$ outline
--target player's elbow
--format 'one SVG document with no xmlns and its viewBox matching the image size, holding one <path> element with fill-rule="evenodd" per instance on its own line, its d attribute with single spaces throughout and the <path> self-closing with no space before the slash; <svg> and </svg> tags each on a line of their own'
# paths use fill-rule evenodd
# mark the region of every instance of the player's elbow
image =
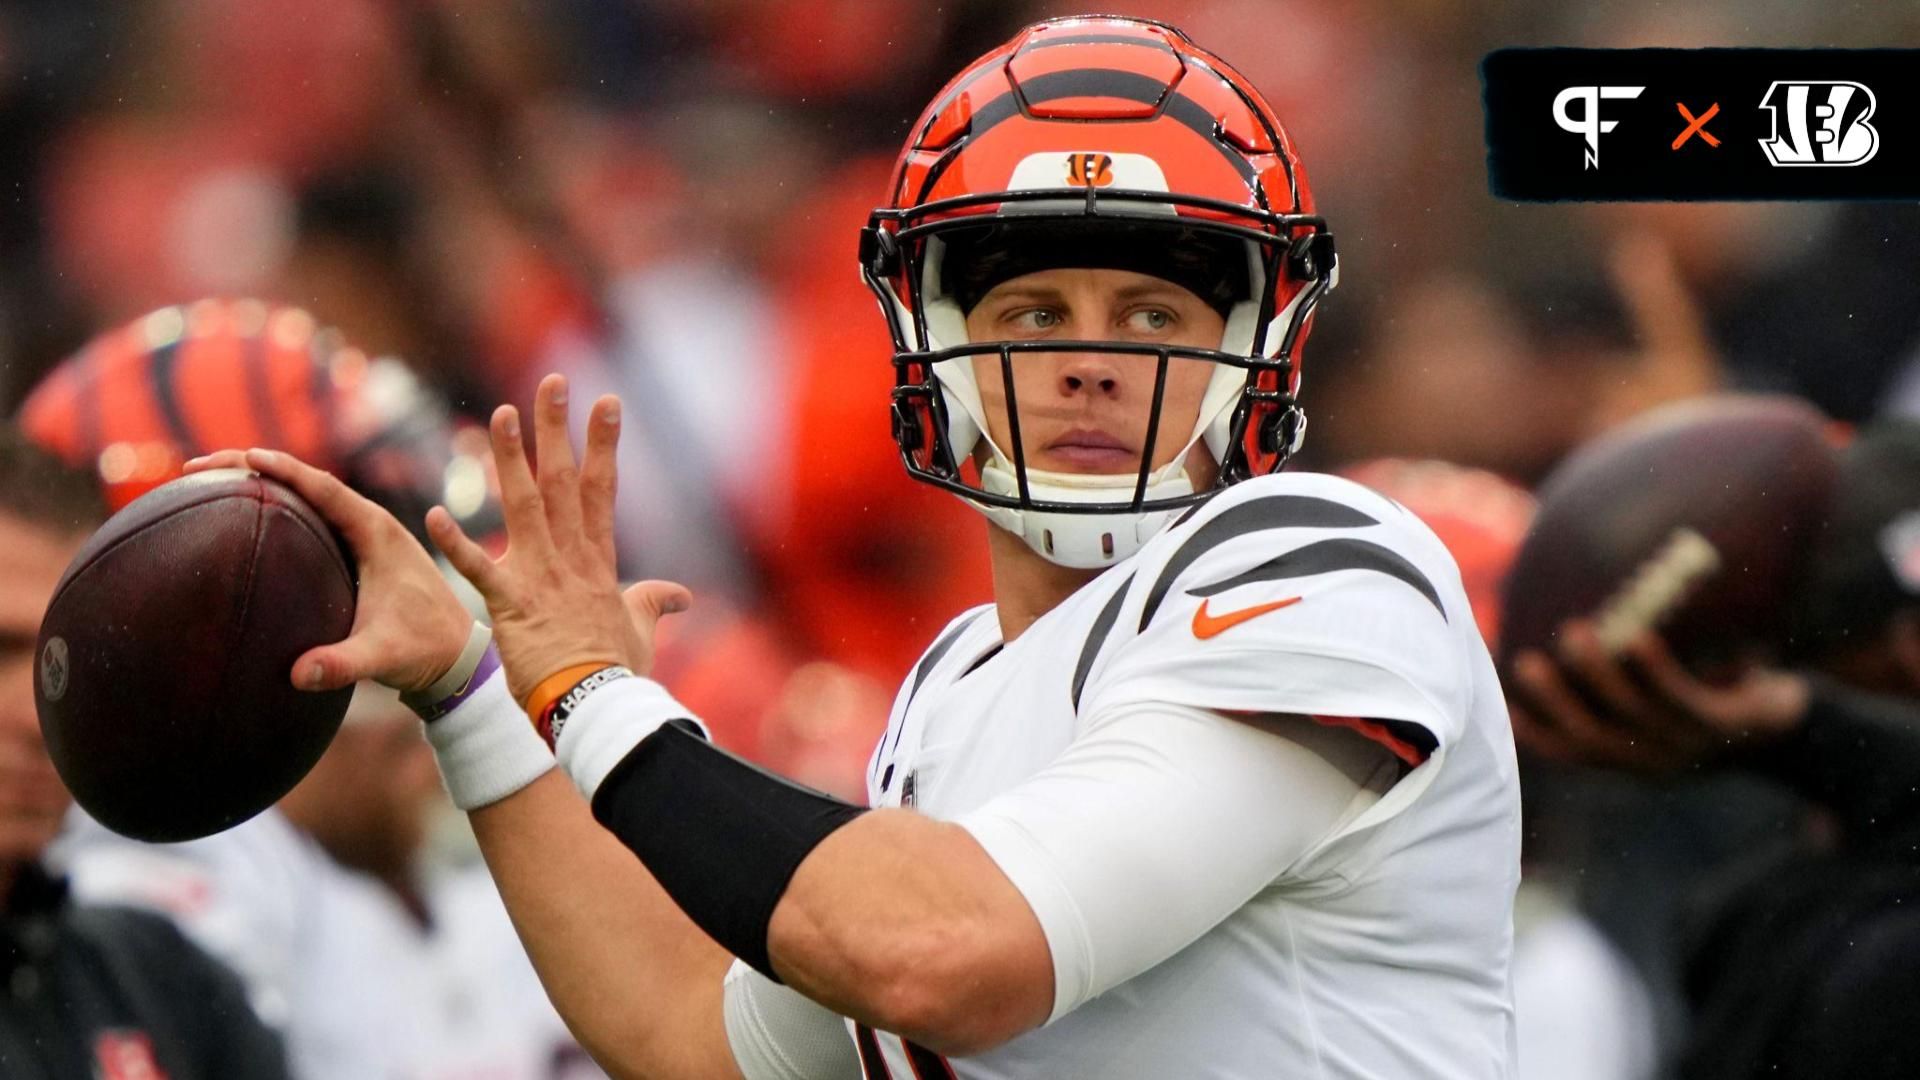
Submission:
<svg viewBox="0 0 1920 1080">
<path fill-rule="evenodd" d="M 966 922 L 926 928 L 903 947 L 876 980 L 872 1004 L 877 1026 L 951 1057 L 987 1052 L 1045 1021 L 1052 1004 L 1052 975 L 1050 962 L 1041 971 L 1000 929 Z"/>
</svg>

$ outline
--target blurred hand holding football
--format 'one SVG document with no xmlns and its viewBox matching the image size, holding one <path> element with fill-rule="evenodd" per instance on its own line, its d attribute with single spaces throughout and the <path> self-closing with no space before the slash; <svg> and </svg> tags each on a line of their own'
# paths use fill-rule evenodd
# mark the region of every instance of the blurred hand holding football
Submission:
<svg viewBox="0 0 1920 1080">
<path fill-rule="evenodd" d="M 1742 745 L 1785 735 L 1804 721 L 1812 691 L 1804 676 L 1759 665 L 1748 667 L 1730 682 L 1708 682 L 1688 672 L 1656 632 L 1641 632 L 1616 652 L 1606 647 L 1591 620 L 1575 619 L 1563 624 L 1555 652 L 1529 648 L 1514 654 L 1506 684 L 1515 736 L 1520 745 L 1550 760 L 1656 774 L 1669 773 L 1704 764 Z"/>
</svg>

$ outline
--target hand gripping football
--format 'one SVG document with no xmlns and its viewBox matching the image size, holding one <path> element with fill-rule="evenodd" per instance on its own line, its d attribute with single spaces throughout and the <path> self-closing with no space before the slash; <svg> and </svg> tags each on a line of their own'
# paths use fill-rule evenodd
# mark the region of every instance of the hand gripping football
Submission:
<svg viewBox="0 0 1920 1080">
<path fill-rule="evenodd" d="M 115 832 L 148 841 L 181 841 L 224 830 L 266 809 L 303 778 L 328 745 L 348 706 L 353 688 L 317 693 L 298 690 L 290 683 L 294 661 L 307 649 L 344 638 L 352 627 L 357 593 L 353 568 L 324 520 L 287 487 L 245 470 L 213 470 L 175 480 L 130 503 L 92 536 L 64 574 L 41 622 L 34 693 L 42 731 L 52 762 L 82 808 Z"/>
</svg>

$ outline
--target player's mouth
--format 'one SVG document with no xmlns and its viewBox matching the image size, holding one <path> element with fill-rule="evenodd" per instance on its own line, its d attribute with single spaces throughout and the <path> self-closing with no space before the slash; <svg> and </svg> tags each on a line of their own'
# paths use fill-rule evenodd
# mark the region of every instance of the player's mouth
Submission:
<svg viewBox="0 0 1920 1080">
<path fill-rule="evenodd" d="M 1062 433 L 1045 446 L 1048 458 L 1064 467 L 1063 471 L 1098 473 L 1123 473 L 1136 471 L 1140 453 L 1122 440 L 1105 432 L 1092 429 L 1077 428 Z"/>
</svg>

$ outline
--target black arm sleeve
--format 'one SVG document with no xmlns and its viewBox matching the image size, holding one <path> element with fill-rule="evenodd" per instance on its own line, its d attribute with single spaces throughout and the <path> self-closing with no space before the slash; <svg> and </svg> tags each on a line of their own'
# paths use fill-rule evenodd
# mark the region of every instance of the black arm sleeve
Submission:
<svg viewBox="0 0 1920 1080">
<path fill-rule="evenodd" d="M 825 837 L 865 811 L 860 808 L 787 781 L 708 743 L 692 725 L 671 722 L 645 738 L 615 767 L 595 793 L 591 806 L 596 819 L 635 853 L 667 893 L 692 920 L 732 954 L 777 982 L 768 951 L 767 929 L 774 910 L 801 862 Z"/>
<path fill-rule="evenodd" d="M 1816 678 L 1804 723 L 1789 736 L 1752 751 L 1742 763 L 1787 786 L 1801 796 L 1831 809 L 1840 817 L 1851 841 L 1860 842 L 1920 824 L 1920 709 L 1901 699 L 1869 694 Z"/>
</svg>

